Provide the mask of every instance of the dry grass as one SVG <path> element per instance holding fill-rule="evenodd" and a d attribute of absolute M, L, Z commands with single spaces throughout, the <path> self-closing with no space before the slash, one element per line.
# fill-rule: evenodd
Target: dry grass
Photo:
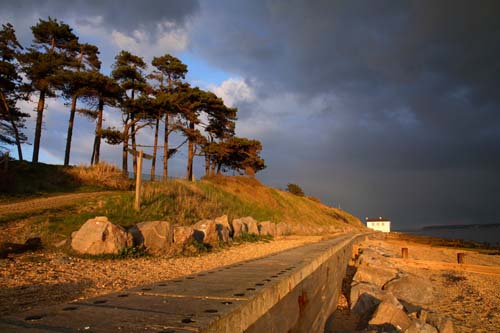
<path fill-rule="evenodd" d="M 132 181 L 127 178 L 118 167 L 114 166 L 114 165 L 103 162 L 92 166 L 82 165 L 65 169 L 65 172 L 72 176 L 79 182 L 86 185 L 103 187 L 111 189 L 124 190 L 129 190 L 133 186 Z"/>

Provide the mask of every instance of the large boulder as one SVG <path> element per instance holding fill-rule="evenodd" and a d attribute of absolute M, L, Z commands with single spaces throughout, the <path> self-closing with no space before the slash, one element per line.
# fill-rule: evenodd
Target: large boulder
<path fill-rule="evenodd" d="M 186 244 L 193 239 L 193 233 L 194 231 L 192 227 L 188 226 L 174 226 L 173 231 L 173 243 L 176 248 L 181 248 Z"/>
<path fill-rule="evenodd" d="M 352 312 L 359 315 L 363 317 L 372 313 L 377 307 L 380 303 L 384 302 L 389 303 L 400 309 L 403 309 L 403 306 L 392 293 L 381 289 L 376 286 L 372 284 L 366 283 L 354 283 L 351 287 L 350 297 L 351 303 L 351 308 Z"/>
<path fill-rule="evenodd" d="M 258 224 L 259 232 L 261 236 L 264 236 L 269 235 L 273 237 L 275 237 L 277 233 L 276 230 L 276 224 L 269 221 L 263 221 Z"/>
<path fill-rule="evenodd" d="M 434 313 L 429 313 L 426 319 L 426 322 L 435 327 L 438 329 L 439 333 L 454 333 L 454 327 L 452 321 L 449 319 L 438 315 Z"/>
<path fill-rule="evenodd" d="M 216 228 L 216 224 L 214 220 L 202 220 L 193 225 L 193 238 L 200 243 L 211 244 L 209 245 L 216 246 L 219 244 L 219 239 L 218 234 Z"/>
<path fill-rule="evenodd" d="M 173 240 L 172 229 L 170 223 L 166 221 L 149 221 L 139 223 L 131 227 L 129 230 L 133 237 L 134 243 L 137 246 L 143 245 L 149 252 L 159 254 L 168 252 L 171 246 Z"/>
<path fill-rule="evenodd" d="M 438 333 L 438 330 L 434 327 L 433 326 L 423 322 L 419 320 L 416 320 L 412 322 L 412 324 L 403 332 L 406 333 Z"/>
<path fill-rule="evenodd" d="M 384 289 L 390 291 L 400 299 L 406 302 L 416 305 L 428 305 L 435 301 L 435 291 L 431 282 L 412 274 L 406 274 L 401 277 L 386 284 Z"/>
<path fill-rule="evenodd" d="M 216 229 L 218 237 L 219 237 L 219 241 L 225 243 L 229 243 L 231 240 L 231 236 L 232 232 L 230 224 L 229 224 L 227 215 L 224 215 L 220 217 L 217 217 L 214 221 L 216 225 Z"/>
<path fill-rule="evenodd" d="M 404 311 L 390 303 L 386 302 L 381 302 L 378 306 L 375 312 L 369 322 L 368 329 L 372 329 L 381 330 L 385 332 L 397 332 L 404 331 L 409 328 L 412 323 L 408 316 Z"/>
<path fill-rule="evenodd" d="M 240 237 L 243 232 L 248 232 L 247 226 L 246 225 L 243 221 L 242 219 L 233 219 L 233 221 L 231 223 L 232 228 L 233 232 L 233 239 Z"/>
<path fill-rule="evenodd" d="M 258 222 L 254 219 L 252 217 L 248 216 L 249 217 L 245 217 L 241 218 L 241 219 L 246 226 L 246 231 L 250 234 L 252 234 L 259 235 Z"/>
<path fill-rule="evenodd" d="M 281 223 L 276 224 L 276 232 L 277 236 L 287 236 L 292 234 L 292 227 L 288 224 L 283 222 L 279 222 Z"/>
<path fill-rule="evenodd" d="M 352 280 L 356 282 L 361 282 L 370 283 L 377 286 L 377 287 L 381 288 L 389 281 L 395 279 L 398 275 L 398 271 L 395 269 L 390 269 L 392 268 L 386 269 L 377 267 L 369 266 L 360 266 L 357 270 Z"/>
<path fill-rule="evenodd" d="M 118 254 L 123 249 L 133 245 L 133 241 L 132 237 L 125 229 L 110 222 L 105 216 L 88 220 L 78 231 L 73 234 L 71 244 L 72 249 L 79 253 L 95 255 L 104 254 Z"/>

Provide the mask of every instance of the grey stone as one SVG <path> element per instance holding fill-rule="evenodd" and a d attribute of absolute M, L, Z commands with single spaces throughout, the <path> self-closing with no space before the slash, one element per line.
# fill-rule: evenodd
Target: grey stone
<path fill-rule="evenodd" d="M 354 283 L 351 288 L 350 296 L 351 304 L 351 310 L 356 314 L 361 316 L 365 316 L 371 314 L 376 308 L 380 303 L 384 302 L 389 303 L 400 309 L 403 309 L 403 306 L 392 293 L 381 289 L 372 284 L 364 283 Z"/>
<path fill-rule="evenodd" d="M 248 230 L 246 224 L 241 220 L 243 219 L 234 219 L 231 223 L 233 231 L 233 238 L 237 238 L 240 237 L 243 232 L 248 232 Z"/>
<path fill-rule="evenodd" d="M 285 236 L 290 235 L 292 234 L 292 230 L 291 226 L 283 222 L 279 222 L 281 223 L 276 224 L 276 235 L 279 236 Z"/>
<path fill-rule="evenodd" d="M 386 302 L 381 302 L 378 306 L 375 312 L 369 322 L 368 329 L 379 328 L 386 330 L 404 331 L 409 328 L 412 323 L 404 311 L 390 303 Z"/>
<path fill-rule="evenodd" d="M 360 282 L 364 282 L 373 284 L 380 288 L 382 288 L 387 282 L 396 278 L 399 272 L 395 269 L 388 268 L 388 269 L 369 266 L 360 266 L 357 270 L 353 278 L 353 281 Z"/>
<path fill-rule="evenodd" d="M 246 231 L 250 234 L 252 234 L 259 235 L 259 231 L 258 227 L 257 222 L 256 220 L 249 216 L 247 217 L 245 217 L 241 218 L 242 222 L 246 225 Z"/>
<path fill-rule="evenodd" d="M 260 235 L 262 236 L 269 235 L 275 237 L 277 233 L 276 230 L 276 224 L 269 221 L 262 221 L 264 222 L 260 222 L 258 226 Z"/>
<path fill-rule="evenodd" d="M 454 333 L 454 326 L 451 320 L 442 316 L 432 313 L 428 313 L 427 317 L 426 322 L 435 327 L 438 329 L 439 333 Z"/>
<path fill-rule="evenodd" d="M 193 225 L 193 238 L 197 241 L 201 243 L 209 244 L 216 247 L 219 243 L 219 237 L 217 232 L 216 227 L 215 221 L 211 220 L 202 220 Z"/>
<path fill-rule="evenodd" d="M 403 332 L 405 333 L 438 333 L 438 330 L 434 327 L 420 320 L 417 320 L 412 322 L 410 326 Z"/>
<path fill-rule="evenodd" d="M 137 246 L 143 245 L 149 252 L 158 254 L 167 253 L 169 250 L 173 241 L 172 229 L 170 223 L 166 221 L 149 221 L 139 223 L 131 227 L 129 230 L 133 237 L 134 243 Z"/>
<path fill-rule="evenodd" d="M 175 246 L 175 247 L 180 248 L 193 239 L 193 228 L 189 226 L 174 226 L 173 231 L 173 242 Z"/>
<path fill-rule="evenodd" d="M 223 215 L 223 216 L 216 218 L 215 221 L 217 234 L 219 238 L 219 241 L 226 243 L 227 243 L 231 242 L 231 238 L 230 236 L 232 233 L 231 227 L 228 221 L 228 219 L 227 215 Z"/>
<path fill-rule="evenodd" d="M 104 217 L 97 217 L 94 219 L 89 219 L 74 235 L 71 242 L 71 247 L 77 252 L 84 254 L 98 255 L 101 254 L 116 254 L 124 248 L 132 246 L 133 242 L 131 235 L 125 231 L 125 229 L 110 222 Z"/>
<path fill-rule="evenodd" d="M 435 301 L 435 291 L 433 286 L 430 282 L 412 274 L 406 274 L 401 277 L 386 284 L 384 289 L 390 291 L 400 299 L 404 300 L 406 302 L 417 305 L 427 305 Z"/>

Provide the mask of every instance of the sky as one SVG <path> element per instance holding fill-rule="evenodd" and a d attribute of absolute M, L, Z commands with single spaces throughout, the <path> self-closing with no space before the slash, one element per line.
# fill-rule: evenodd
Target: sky
<path fill-rule="evenodd" d="M 40 18 L 54 17 L 69 24 L 82 41 L 99 46 L 104 73 L 109 73 L 115 55 L 122 49 L 141 56 L 149 63 L 153 57 L 169 53 L 179 57 L 189 68 L 187 79 L 191 84 L 215 92 L 230 106 L 238 108 L 237 135 L 261 140 L 267 168 L 257 175 L 264 184 L 283 189 L 289 183 L 299 184 L 308 195 L 320 198 L 324 203 L 347 210 L 360 218 L 384 216 L 391 219 L 396 230 L 440 224 L 500 223 L 500 47 L 500 1 L 361 1 L 235 0 L 177 1 L 62 1 L 57 0 L 15 1 L 0 0 L 0 22 L 13 24 L 23 46 L 29 46 L 32 39 L 30 28 Z M 51 99 L 45 112 L 40 161 L 48 163 L 62 163 L 69 108 L 62 99 Z M 71 164 L 89 163 L 94 127 L 92 121 L 78 117 L 73 138 Z M 169 160 L 173 175 L 181 177 L 185 174 L 186 155 L 181 153 Z M 104 145 L 101 155 L 104 160 L 120 165 L 120 147 Z M 32 114 L 26 132 L 32 143 L 35 116 L 34 99 L 21 105 Z M 120 126 L 121 119 L 118 110 L 106 109 L 104 126 Z M 153 144 L 152 131 L 140 135 L 140 144 Z M 195 172 L 197 177 L 203 176 L 202 163 L 198 160 Z M 31 146 L 24 146 L 26 158 L 31 156 Z"/>

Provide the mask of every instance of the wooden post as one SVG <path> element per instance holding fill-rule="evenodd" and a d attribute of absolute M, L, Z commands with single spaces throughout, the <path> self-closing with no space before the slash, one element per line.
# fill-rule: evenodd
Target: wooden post
<path fill-rule="evenodd" d="M 464 262 L 465 257 L 465 253 L 457 253 L 457 263 L 459 264 L 463 264 Z"/>
<path fill-rule="evenodd" d="M 408 248 L 402 248 L 402 258 L 404 259 L 408 259 Z"/>
<path fill-rule="evenodd" d="M 143 151 L 139 149 L 138 154 L 137 162 L 136 179 L 135 197 L 134 208 L 137 211 L 141 210 L 140 209 L 140 197 L 141 187 L 142 169 Z"/>

